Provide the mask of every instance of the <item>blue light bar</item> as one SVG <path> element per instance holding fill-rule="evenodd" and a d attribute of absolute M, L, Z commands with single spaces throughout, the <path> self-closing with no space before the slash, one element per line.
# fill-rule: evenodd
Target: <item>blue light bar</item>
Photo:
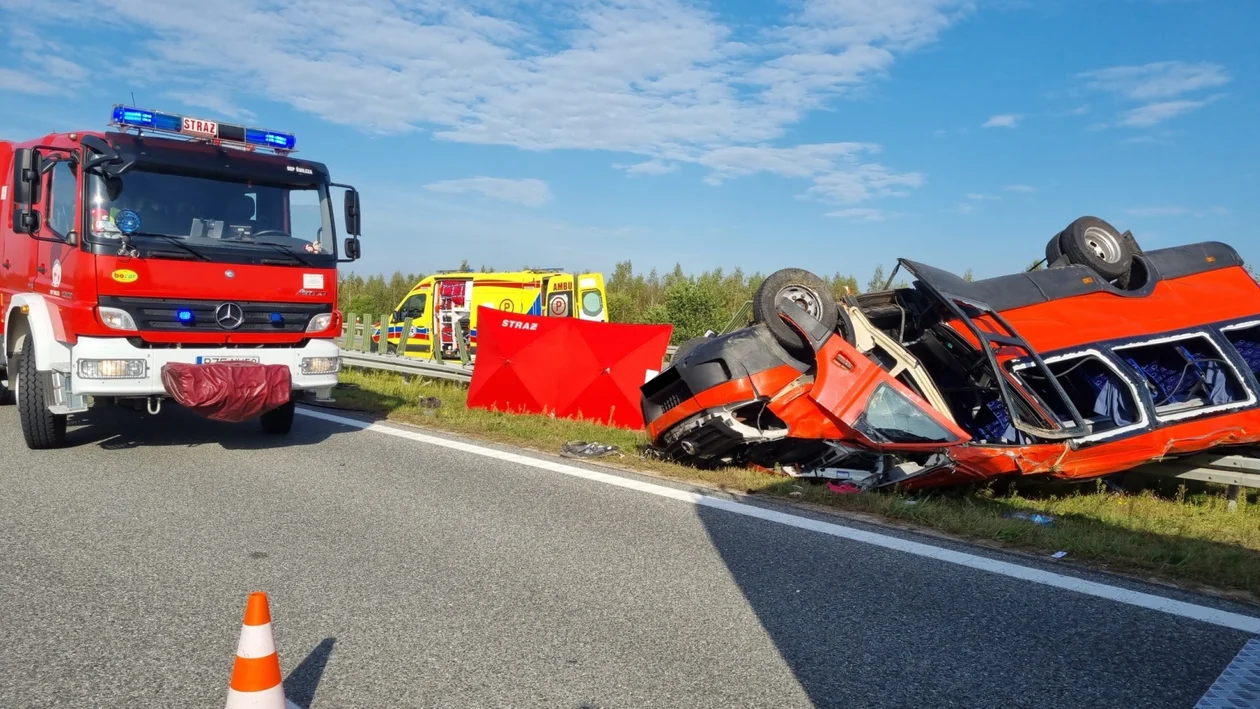
<path fill-rule="evenodd" d="M 294 149 L 296 140 L 294 135 L 270 131 L 255 129 L 247 129 L 245 141 L 247 144 L 258 145 L 281 150 L 286 150 L 290 151 Z"/>
<path fill-rule="evenodd" d="M 181 117 L 173 115 L 120 106 L 115 106 L 113 114 L 113 123 L 118 124 L 164 131 L 180 131 L 182 122 Z"/>
<path fill-rule="evenodd" d="M 217 142 L 270 149 L 279 152 L 290 152 L 295 149 L 296 139 L 292 134 L 246 127 L 238 125 L 117 105 L 113 108 L 112 124 L 127 127 L 179 134 L 196 139 L 209 139 Z"/>

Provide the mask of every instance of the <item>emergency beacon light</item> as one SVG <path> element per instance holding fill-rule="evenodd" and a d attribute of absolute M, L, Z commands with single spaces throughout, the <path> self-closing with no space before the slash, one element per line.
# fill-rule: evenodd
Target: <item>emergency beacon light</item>
<path fill-rule="evenodd" d="M 288 153 L 295 149 L 296 140 L 295 135 L 197 118 L 116 105 L 113 110 L 111 124 L 121 126 L 182 135 L 192 139 L 208 139 L 218 143 L 228 143 L 242 145 L 248 149 L 265 148 L 280 153 Z"/>

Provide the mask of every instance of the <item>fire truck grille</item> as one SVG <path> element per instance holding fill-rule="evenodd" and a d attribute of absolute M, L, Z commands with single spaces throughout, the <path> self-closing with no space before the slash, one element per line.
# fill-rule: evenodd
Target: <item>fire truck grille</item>
<path fill-rule="evenodd" d="M 120 309 L 129 313 L 140 331 L 199 331 L 270 332 L 285 333 L 304 332 L 311 318 L 317 314 L 331 312 L 331 303 L 286 303 L 243 301 L 170 299 L 125 297 L 101 297 L 100 306 Z M 226 327 L 220 322 L 220 305 L 233 304 L 240 310 L 230 309 L 229 315 L 239 315 L 241 322 L 236 328 Z"/>

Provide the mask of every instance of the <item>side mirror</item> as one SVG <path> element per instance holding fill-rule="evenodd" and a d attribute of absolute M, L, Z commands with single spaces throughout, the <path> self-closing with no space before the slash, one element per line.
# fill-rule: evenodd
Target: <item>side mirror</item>
<path fill-rule="evenodd" d="M 391 315 L 391 322 L 399 322 L 403 321 L 403 313 L 399 310 L 395 310 Z"/>
<path fill-rule="evenodd" d="M 14 151 L 13 174 L 13 183 L 14 187 L 13 202 L 17 204 L 32 205 L 39 203 L 42 198 L 42 184 L 45 167 L 43 158 L 38 152 L 32 149 L 19 149 Z"/>
<path fill-rule="evenodd" d="M 349 189 L 345 192 L 344 201 L 344 220 L 346 233 L 351 236 L 360 236 L 361 230 L 361 206 L 358 192 L 353 189 Z M 349 254 L 348 248 L 346 253 Z"/>
<path fill-rule="evenodd" d="M 344 252 L 346 257 L 351 260 L 357 260 L 361 255 L 359 238 L 353 236 L 345 238 Z"/>
<path fill-rule="evenodd" d="M 12 229 L 15 233 L 31 235 L 35 235 L 40 231 L 42 224 L 42 216 L 40 212 L 32 208 L 28 205 L 22 205 L 12 211 Z"/>

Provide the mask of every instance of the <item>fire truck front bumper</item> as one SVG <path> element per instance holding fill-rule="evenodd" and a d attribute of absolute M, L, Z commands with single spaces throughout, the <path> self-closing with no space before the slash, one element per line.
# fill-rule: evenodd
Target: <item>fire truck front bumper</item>
<path fill-rule="evenodd" d="M 338 346 L 330 340 L 312 340 L 302 347 L 218 348 L 214 347 L 156 348 L 137 348 L 124 338 L 104 338 L 82 337 L 72 348 L 69 372 L 60 372 L 60 385 L 68 380 L 70 397 L 77 400 L 84 396 L 107 397 L 167 396 L 161 374 L 163 366 L 169 363 L 204 364 L 229 361 L 245 361 L 268 365 L 286 365 L 290 371 L 292 389 L 296 392 L 310 392 L 318 399 L 328 398 L 336 384 L 341 365 Z"/>

